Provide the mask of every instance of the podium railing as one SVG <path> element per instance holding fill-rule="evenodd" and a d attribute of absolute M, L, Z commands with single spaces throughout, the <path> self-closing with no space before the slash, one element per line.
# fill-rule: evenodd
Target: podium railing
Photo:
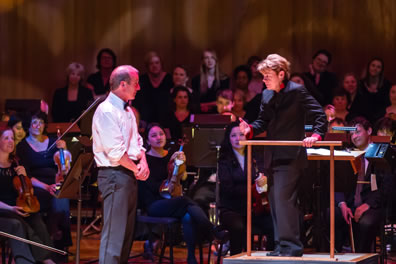
<path fill-rule="evenodd" d="M 247 183 L 247 256 L 251 256 L 251 235 L 252 231 L 251 227 L 252 215 L 252 196 L 250 183 L 252 182 L 252 174 L 251 176 L 252 168 L 252 158 L 251 154 L 252 150 L 252 146 L 302 146 L 303 142 L 301 141 L 279 141 L 257 140 L 247 140 L 243 141 L 239 141 L 240 145 L 247 145 L 247 162 L 248 168 Z M 342 146 L 342 141 L 318 141 L 312 146 L 322 146 L 322 147 L 326 146 L 330 147 L 330 154 L 329 158 L 330 162 L 330 258 L 334 258 L 335 232 L 335 223 L 334 216 L 335 218 L 334 183 L 334 146 Z"/>

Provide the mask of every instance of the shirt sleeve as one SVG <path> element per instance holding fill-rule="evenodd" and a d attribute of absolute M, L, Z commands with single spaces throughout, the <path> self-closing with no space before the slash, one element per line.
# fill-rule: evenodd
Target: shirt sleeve
<path fill-rule="evenodd" d="M 120 125 L 117 121 L 115 116 L 110 112 L 98 112 L 98 117 L 94 119 L 94 143 L 97 151 L 103 152 L 107 157 L 111 163 L 116 163 L 119 161 L 126 151 L 124 140 L 120 127 Z"/>

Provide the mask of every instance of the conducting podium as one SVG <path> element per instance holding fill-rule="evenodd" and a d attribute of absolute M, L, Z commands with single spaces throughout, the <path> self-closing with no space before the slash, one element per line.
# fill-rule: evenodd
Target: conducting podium
<path fill-rule="evenodd" d="M 374 263 L 370 261 L 377 260 L 377 254 L 344 254 L 335 258 L 334 252 L 335 250 L 335 222 L 334 179 L 334 161 L 337 160 L 355 159 L 354 155 L 335 155 L 335 147 L 342 146 L 342 141 L 318 141 L 312 146 L 317 147 L 329 147 L 327 155 L 316 155 L 318 159 L 330 161 L 330 181 L 329 185 L 330 193 L 330 253 L 326 254 L 317 253 L 300 257 L 267 257 L 264 253 L 256 252 L 252 255 L 251 244 L 251 238 L 252 230 L 251 226 L 252 216 L 252 195 L 250 186 L 248 183 L 247 194 L 247 252 L 224 259 L 223 263 L 258 263 L 256 262 L 265 263 Z M 246 140 L 239 143 L 247 146 L 247 180 L 249 184 L 252 180 L 252 168 L 251 164 L 252 158 L 252 146 L 302 146 L 303 142 L 301 141 L 280 141 L 258 140 Z"/>

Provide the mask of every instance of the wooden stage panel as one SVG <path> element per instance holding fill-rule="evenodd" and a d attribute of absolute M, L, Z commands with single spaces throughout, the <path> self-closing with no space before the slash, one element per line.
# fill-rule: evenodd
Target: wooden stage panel
<path fill-rule="evenodd" d="M 266 256 L 267 252 L 263 251 L 255 251 L 257 252 L 252 252 L 251 256 L 247 256 L 246 253 L 243 253 L 229 257 L 223 259 L 223 264 L 248 264 L 252 263 L 257 264 L 257 263 L 276 264 L 333 264 L 331 263 L 340 264 L 350 264 L 354 263 L 361 264 L 378 264 L 378 254 L 358 253 L 351 253 L 335 254 L 335 258 L 333 259 L 330 258 L 329 253 L 323 253 L 305 254 L 301 257 L 270 257 Z"/>

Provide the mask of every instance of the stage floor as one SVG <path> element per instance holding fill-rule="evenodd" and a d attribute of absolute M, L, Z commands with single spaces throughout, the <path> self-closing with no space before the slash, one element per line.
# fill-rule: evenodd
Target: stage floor
<path fill-rule="evenodd" d="M 251 263 L 282 264 L 300 264 L 304 263 L 315 264 L 319 263 L 328 264 L 330 263 L 345 264 L 357 263 L 362 264 L 378 264 L 378 254 L 356 253 L 346 253 L 336 254 L 334 259 L 331 259 L 329 253 L 319 253 L 305 254 L 301 257 L 270 257 L 266 256 L 267 252 L 263 251 L 256 251 L 252 252 L 251 256 L 247 256 L 246 253 L 235 255 L 231 257 L 224 258 L 223 264 L 247 264 Z"/>

